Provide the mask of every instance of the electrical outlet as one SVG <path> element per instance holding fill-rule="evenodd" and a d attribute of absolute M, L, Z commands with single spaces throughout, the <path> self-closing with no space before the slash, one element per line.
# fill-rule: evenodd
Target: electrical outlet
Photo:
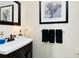
<path fill-rule="evenodd" d="M 79 48 L 76 48 L 76 54 L 79 55 Z"/>

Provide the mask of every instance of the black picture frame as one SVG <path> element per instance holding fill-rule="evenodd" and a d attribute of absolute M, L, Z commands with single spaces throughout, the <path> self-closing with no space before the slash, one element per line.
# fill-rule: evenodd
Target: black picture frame
<path fill-rule="evenodd" d="M 42 22 L 42 12 L 41 14 L 42 10 L 41 11 L 42 7 L 42 4 L 41 6 L 42 1 L 39 1 L 39 23 L 42 24 L 51 24 L 64 23 L 68 23 L 68 1 L 64 1 L 66 2 L 65 10 L 66 8 L 65 13 L 66 11 L 65 16 L 65 21 L 59 21 L 49 22 L 51 21 L 47 22 Z"/>
<path fill-rule="evenodd" d="M 14 1 L 17 5 L 18 3 L 18 23 L 15 23 L 15 25 L 17 25 L 21 26 L 21 3 L 18 1 Z"/>
<path fill-rule="evenodd" d="M 18 5 L 18 22 L 14 22 L 14 13 L 15 11 L 14 11 L 14 5 L 7 5 L 7 6 L 2 6 L 2 7 L 0 7 L 0 10 L 1 8 L 8 7 L 12 6 L 12 22 L 9 22 L 9 21 L 2 21 L 0 20 L 0 24 L 2 24 L 2 25 L 18 25 L 18 26 L 21 26 L 21 3 L 17 1 L 12 1 Z M 1 15 L 0 15 L 1 16 Z M 1 18 L 1 17 L 0 18 Z"/>

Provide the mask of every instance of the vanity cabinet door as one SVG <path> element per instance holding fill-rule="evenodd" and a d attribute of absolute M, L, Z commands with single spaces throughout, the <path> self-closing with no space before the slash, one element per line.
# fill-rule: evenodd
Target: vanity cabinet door
<path fill-rule="evenodd" d="M 25 57 L 28 58 L 32 58 L 32 43 L 31 43 L 25 47 Z M 28 48 L 28 49 L 27 50 L 27 48 Z"/>
<path fill-rule="evenodd" d="M 27 45 L 19 49 L 14 52 L 9 54 L 11 56 L 9 57 L 16 58 L 32 58 L 32 42 Z"/>

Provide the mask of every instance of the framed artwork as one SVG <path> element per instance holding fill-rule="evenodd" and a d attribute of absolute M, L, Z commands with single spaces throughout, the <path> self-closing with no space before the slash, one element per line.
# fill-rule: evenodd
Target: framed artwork
<path fill-rule="evenodd" d="M 1 1 L 0 4 L 0 25 L 14 25 L 21 26 L 21 3 L 18 1 Z"/>
<path fill-rule="evenodd" d="M 47 24 L 60 23 L 68 23 L 68 1 L 40 1 L 39 4 L 39 14 L 40 24 Z"/>
<path fill-rule="evenodd" d="M 0 21 L 9 22 L 13 22 L 13 15 L 14 17 L 13 11 L 13 7 L 15 6 L 11 5 L 7 5 L 9 6 L 4 6 L 0 7 L 0 14 L 1 18 L 0 16 Z"/>

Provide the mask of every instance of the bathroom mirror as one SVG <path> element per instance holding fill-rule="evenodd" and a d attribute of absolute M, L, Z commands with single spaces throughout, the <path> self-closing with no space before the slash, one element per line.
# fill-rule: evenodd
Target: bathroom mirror
<path fill-rule="evenodd" d="M 21 25 L 21 6 L 20 2 L 16 1 L 0 1 L 0 24 L 9 25 Z"/>

